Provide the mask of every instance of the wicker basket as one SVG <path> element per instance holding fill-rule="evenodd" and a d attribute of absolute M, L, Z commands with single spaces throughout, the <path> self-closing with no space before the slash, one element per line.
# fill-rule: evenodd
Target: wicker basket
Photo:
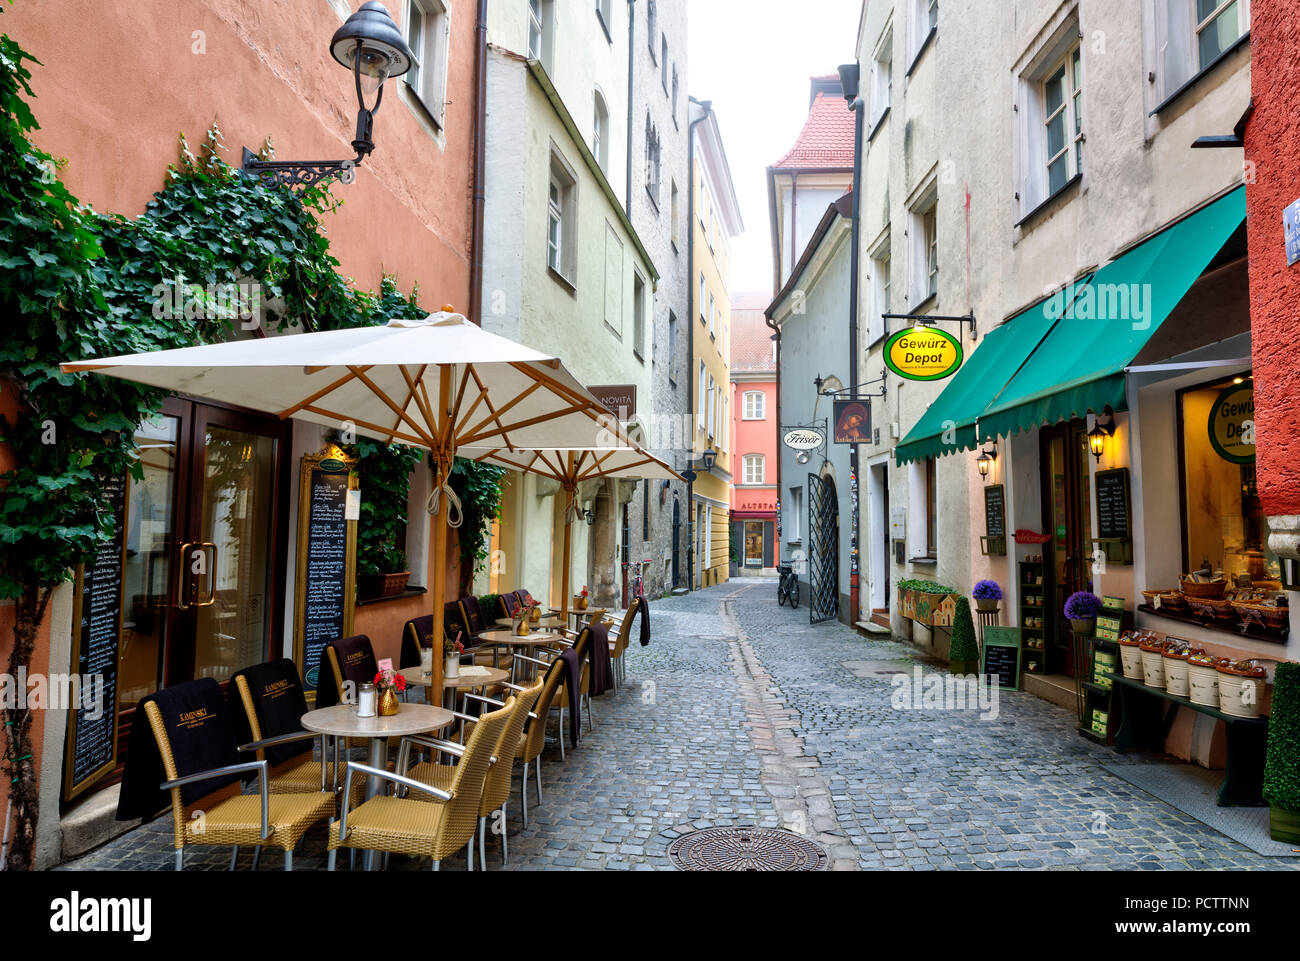
<path fill-rule="evenodd" d="M 1237 600 L 1230 602 L 1232 607 L 1246 625 L 1254 623 L 1267 630 L 1280 630 L 1286 628 L 1289 623 L 1289 608 L 1271 605 L 1258 602 Z"/>
<path fill-rule="evenodd" d="M 1180 578 L 1180 588 L 1183 594 L 1190 599 L 1199 598 L 1222 598 L 1227 588 L 1227 580 L 1218 580 L 1207 582 L 1198 582 L 1183 575 Z"/>
<path fill-rule="evenodd" d="M 1160 602 L 1160 609 L 1166 609 L 1179 612 L 1187 610 L 1187 599 L 1180 590 L 1143 590 L 1143 594 L 1150 606 L 1154 607 L 1157 596 Z"/>
<path fill-rule="evenodd" d="M 1238 616 L 1237 612 L 1233 609 L 1233 602 L 1227 599 L 1206 597 L 1188 597 L 1187 602 L 1193 611 L 1202 616 L 1214 619 L 1228 621 L 1236 620 Z"/>

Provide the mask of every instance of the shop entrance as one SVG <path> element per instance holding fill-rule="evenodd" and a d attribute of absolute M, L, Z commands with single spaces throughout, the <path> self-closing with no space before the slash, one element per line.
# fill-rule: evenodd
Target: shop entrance
<path fill-rule="evenodd" d="M 236 670 L 266 660 L 282 629 L 283 605 L 276 602 L 276 585 L 283 582 L 286 504 L 283 494 L 290 425 L 277 419 L 175 398 L 168 400 L 159 416 L 138 426 L 135 437 L 144 477 L 130 480 L 127 542 L 123 594 L 123 625 L 118 704 L 120 753 L 124 755 L 137 701 L 153 691 L 204 676 L 224 684 Z"/>
<path fill-rule="evenodd" d="M 810 623 L 815 624 L 835 618 L 839 614 L 838 502 L 834 480 L 830 477 L 823 478 L 810 473 L 808 477 L 809 503 L 809 551 Z"/>
<path fill-rule="evenodd" d="M 1069 624 L 1061 609 L 1071 593 L 1093 590 L 1091 510 L 1091 487 L 1086 423 L 1081 418 L 1040 430 L 1043 491 L 1042 495 L 1044 531 L 1051 539 L 1044 547 L 1046 591 L 1043 603 L 1049 649 L 1047 653 L 1047 671 L 1073 676 L 1074 669 Z"/>

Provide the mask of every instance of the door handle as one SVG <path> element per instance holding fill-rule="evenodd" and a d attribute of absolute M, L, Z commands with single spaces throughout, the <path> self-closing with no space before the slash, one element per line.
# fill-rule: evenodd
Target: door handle
<path fill-rule="evenodd" d="M 194 546 L 208 551 L 208 562 L 207 566 L 208 582 L 208 597 L 202 601 L 196 601 L 193 606 L 197 608 L 212 607 L 215 603 L 216 594 L 215 581 L 215 570 L 218 554 L 217 544 L 211 542 L 197 542 Z"/>
<path fill-rule="evenodd" d="M 185 588 L 188 581 L 189 568 L 187 554 L 188 548 L 193 547 L 193 542 L 182 542 L 178 547 L 176 576 L 176 593 L 175 608 L 182 611 L 187 610 L 191 607 L 185 600 Z"/>

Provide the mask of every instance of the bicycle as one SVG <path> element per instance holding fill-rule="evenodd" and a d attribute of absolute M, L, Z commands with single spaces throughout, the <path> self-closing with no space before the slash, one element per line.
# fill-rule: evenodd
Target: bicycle
<path fill-rule="evenodd" d="M 779 579 L 778 584 L 778 604 L 783 607 L 788 599 L 792 609 L 797 609 L 799 601 L 798 577 L 793 568 L 793 564 L 783 564 L 778 566 Z"/>
<path fill-rule="evenodd" d="M 645 568 L 654 562 L 650 559 L 644 559 L 638 566 L 637 572 L 634 574 L 631 583 L 631 597 L 645 600 L 644 583 L 643 573 Z M 624 567 L 629 567 L 632 565 L 628 564 Z"/>

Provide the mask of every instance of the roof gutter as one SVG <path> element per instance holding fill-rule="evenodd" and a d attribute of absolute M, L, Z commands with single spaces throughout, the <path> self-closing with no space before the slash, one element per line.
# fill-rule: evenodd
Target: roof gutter
<path fill-rule="evenodd" d="M 475 78 L 477 97 L 474 126 L 474 180 L 472 200 L 472 224 L 469 317 L 472 322 L 481 326 L 481 320 L 485 203 L 486 76 L 487 68 L 487 12 L 488 0 L 479 0 L 476 27 Z"/>

